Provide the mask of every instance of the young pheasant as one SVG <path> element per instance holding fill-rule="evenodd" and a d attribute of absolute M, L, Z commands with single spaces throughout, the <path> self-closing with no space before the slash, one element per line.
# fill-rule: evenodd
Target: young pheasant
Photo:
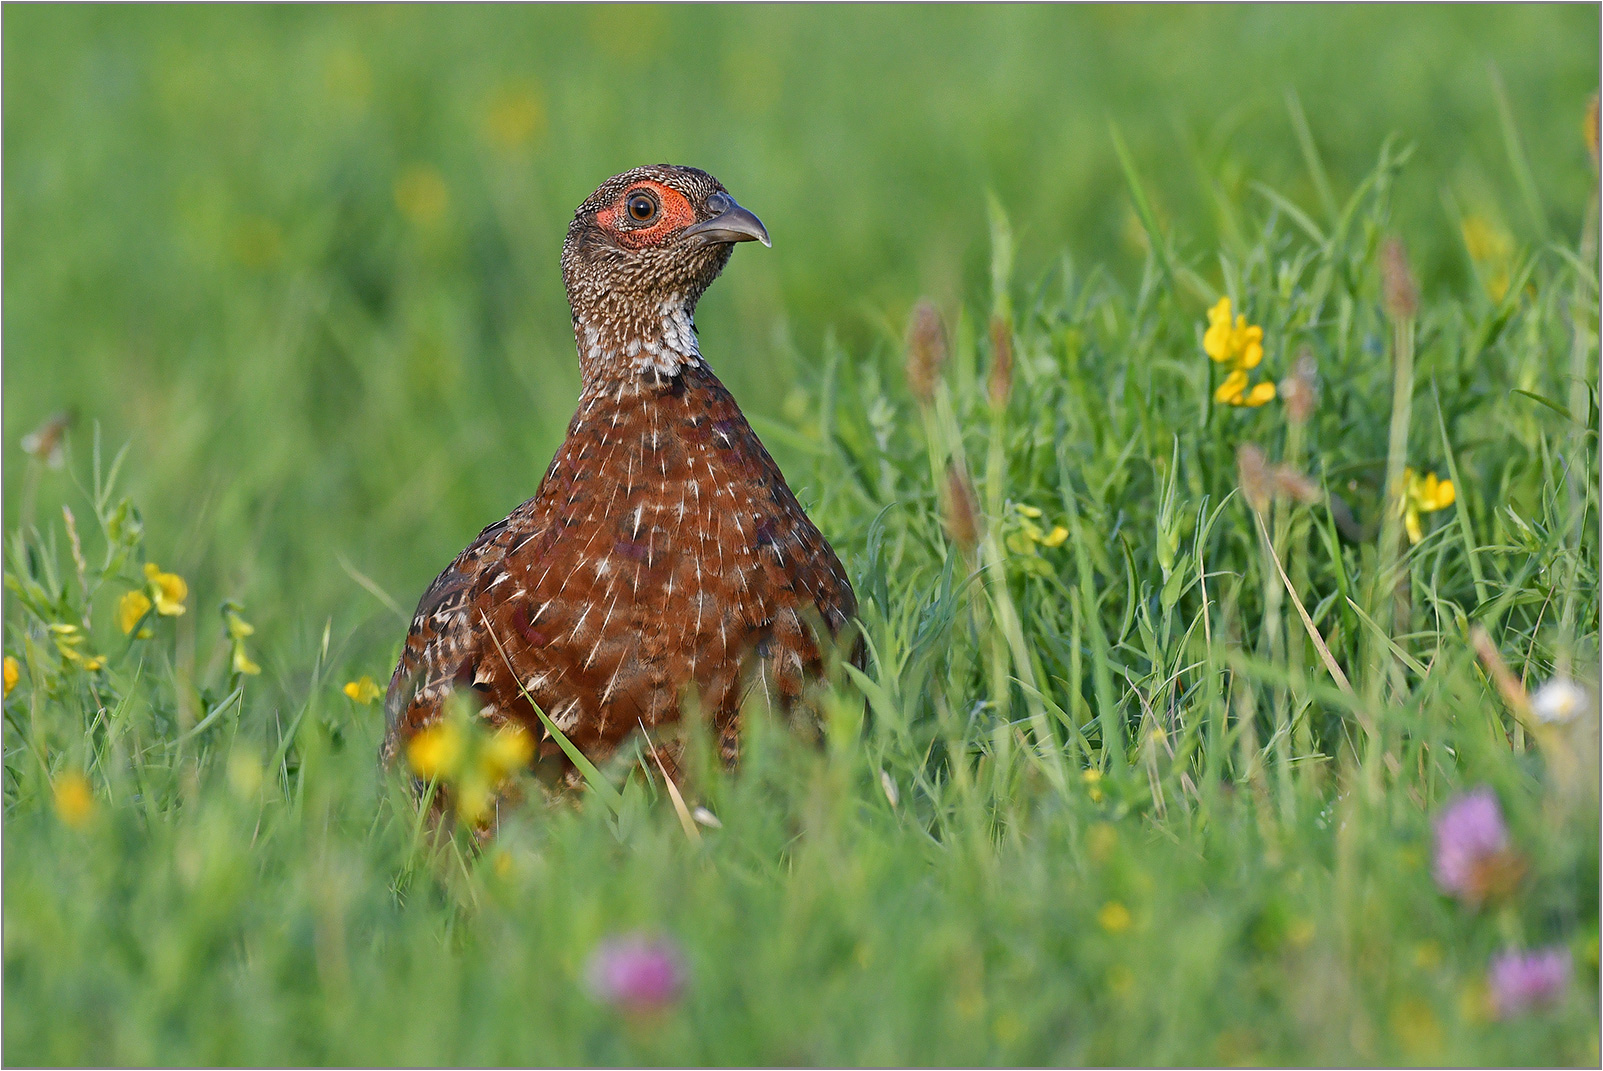
<path fill-rule="evenodd" d="M 734 400 L 700 354 L 693 319 L 696 302 L 725 266 L 737 241 L 770 241 L 759 219 L 736 203 L 714 177 L 695 168 L 662 165 L 637 168 L 610 179 L 579 207 L 566 236 L 561 261 L 583 378 L 576 416 L 534 497 L 480 533 L 423 594 L 388 692 L 384 760 L 389 762 L 414 734 L 442 717 L 445 698 L 455 689 L 468 690 L 492 727 L 517 721 L 539 741 L 543 758 L 560 754 L 527 701 L 531 698 L 587 757 L 604 758 L 631 732 L 677 720 L 686 697 L 693 695 L 728 759 L 734 757 L 742 701 L 753 691 L 784 707 L 823 666 L 815 624 L 837 634 L 856 612 L 854 592 L 832 548 L 808 518 Z"/>

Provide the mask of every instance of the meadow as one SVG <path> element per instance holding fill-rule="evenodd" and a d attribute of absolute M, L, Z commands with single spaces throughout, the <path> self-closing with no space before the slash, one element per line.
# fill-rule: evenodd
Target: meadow
<path fill-rule="evenodd" d="M 5 8 L 3 1060 L 15 1064 L 1597 1064 L 1599 1060 L 1599 568 L 1596 7 L 1466 8 Z M 662 158 L 708 168 L 769 226 L 774 249 L 740 248 L 698 315 L 702 347 L 845 562 L 860 599 L 867 668 L 836 668 L 817 740 L 753 709 L 738 771 L 692 761 L 678 801 L 637 763 L 605 763 L 582 794 L 549 798 L 530 782 L 493 839 L 431 834 L 403 775 L 377 768 L 383 687 L 418 592 L 472 535 L 532 493 L 570 417 L 579 382 L 556 256 L 572 208 L 610 173 Z M 618 954 L 657 969 L 644 990 L 607 974 Z"/>

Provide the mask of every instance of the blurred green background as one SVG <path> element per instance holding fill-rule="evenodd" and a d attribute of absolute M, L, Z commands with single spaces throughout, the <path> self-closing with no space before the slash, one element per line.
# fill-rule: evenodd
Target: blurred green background
<path fill-rule="evenodd" d="M 1181 252 L 1208 274 L 1222 203 L 1261 180 L 1308 206 L 1318 203 L 1285 100 L 1295 91 L 1341 200 L 1393 130 L 1419 146 L 1394 203 L 1427 289 L 1462 281 L 1469 268 L 1448 204 L 1476 212 L 1528 244 L 1551 226 L 1573 236 L 1591 177 L 1579 128 L 1597 77 L 1598 8 L 1583 6 L 1359 7 L 33 7 L 5 8 L 4 468 L 21 473 L 20 437 L 54 411 L 77 410 L 72 446 L 81 459 L 97 420 L 110 447 L 132 443 L 129 489 L 146 508 L 152 554 L 206 592 L 241 596 L 277 652 L 294 631 L 309 644 L 331 613 L 347 628 L 368 617 L 375 661 L 399 637 L 396 621 L 348 578 L 341 556 L 406 606 L 474 531 L 532 493 L 570 415 L 578 379 L 556 261 L 571 209 L 609 174 L 660 159 L 708 168 L 769 225 L 774 249 L 742 249 L 698 317 L 707 354 L 749 411 L 782 420 L 795 377 L 834 333 L 859 355 L 897 338 L 910 302 L 926 292 L 950 308 L 985 279 L 985 191 L 1006 206 L 1019 237 L 1020 279 L 1032 280 L 1065 250 L 1136 285 L 1144 250 L 1108 130 L 1115 121 Z M 1529 190 L 1512 169 L 1497 84 L 1532 166 Z M 183 624 L 211 635 L 217 624 L 210 600 Z M 24 480 L 5 480 L 7 517 L 23 508 Z M 60 493 L 48 476 L 37 492 L 40 516 Z"/>
<path fill-rule="evenodd" d="M 1597 798 L 1583 790 L 1592 719 L 1516 728 L 1468 641 L 1474 623 L 1529 688 L 1597 665 L 1596 298 L 1596 173 L 1581 126 L 1598 81 L 1599 7 L 6 7 L 4 29 L 4 481 L 7 637 L 21 679 L 5 702 L 5 1062 L 17 1064 L 710 1064 L 1597 1063 Z M 661 159 L 707 167 L 768 224 L 774 249 L 742 247 L 698 316 L 704 345 L 853 576 L 876 654 L 868 677 L 829 704 L 823 749 L 749 719 L 738 779 L 712 763 L 685 793 L 722 820 L 696 843 L 623 757 L 624 800 L 510 808 L 494 849 L 431 840 L 404 786 L 375 769 L 380 712 L 343 686 L 387 673 L 416 595 L 472 534 L 533 493 L 571 414 L 579 383 L 557 255 L 573 206 L 615 171 Z M 1339 540 L 1332 509 L 1283 501 L 1255 534 L 1248 443 L 1340 495 L 1361 523 L 1380 519 L 1388 464 L 1450 477 L 1457 491 L 1392 581 L 1390 537 Z M 641 1030 L 586 994 L 585 959 L 604 935 L 654 926 L 681 943 L 693 978 L 677 1011 Z M 1484 783 L 1508 811 L 1507 898 L 1486 909 L 1433 881 L 1430 823 L 1453 794 Z M 1225 292 L 1265 333 L 1259 380 L 1289 387 L 1259 410 L 1209 403 L 1223 370 L 1202 355 L 1204 309 Z M 936 299 L 953 336 L 940 416 L 919 410 L 901 375 L 903 324 L 919 295 Z M 1488 967 L 1516 946 L 1573 956 L 1557 1006 L 1494 1020 Z M 986 580 L 944 538 L 936 480 L 960 447 L 984 490 Z M 114 609 L 149 563 L 188 578 L 188 610 L 130 641 Z M 1179 265 L 1166 284 L 1134 215 L 1113 126 Z M 23 435 L 67 408 L 78 413 L 63 468 L 24 455 Z M 990 315 L 1015 318 L 1010 406 L 990 403 Z M 1402 237 L 1423 289 L 1417 324 L 1384 309 L 1407 273 L 1379 249 L 1387 231 Z M 86 503 L 96 425 L 110 454 L 128 444 L 116 491 Z M 1318 356 L 1319 400 L 1303 420 L 1285 400 L 1303 346 Z M 217 604 L 232 596 L 256 632 L 224 637 Z M 1375 162 L 1391 133 L 1416 150 L 1401 172 Z M 61 503 L 75 509 L 88 564 L 74 566 Z M 1392 376 L 1417 338 L 1410 406 Z M 125 492 L 144 510 L 144 536 L 116 510 Z"/>

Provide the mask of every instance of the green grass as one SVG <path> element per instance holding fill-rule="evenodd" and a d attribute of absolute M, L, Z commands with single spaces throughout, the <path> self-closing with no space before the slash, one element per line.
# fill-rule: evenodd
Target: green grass
<path fill-rule="evenodd" d="M 1526 687 L 1571 675 L 1596 692 L 1599 649 L 1596 179 L 1579 128 L 1597 77 L 1595 8 L 1501 9 L 247 10 L 6 9 L 5 649 L 23 678 L 5 700 L 4 1057 L 8 1063 L 1597 1063 L 1598 927 L 1597 715 L 1527 733 L 1474 651 L 1479 627 Z M 690 841 L 660 786 L 620 763 L 603 769 L 622 794 L 512 808 L 493 847 L 421 835 L 416 803 L 374 764 L 381 715 L 341 694 L 347 680 L 388 674 L 413 597 L 471 534 L 532 492 L 570 413 L 577 381 L 555 256 L 571 207 L 610 172 L 662 157 L 709 167 L 770 226 L 773 251 L 741 249 L 698 317 L 705 345 L 857 584 L 872 663 L 838 680 L 816 748 L 754 711 L 739 773 L 702 763 L 682 788 L 723 822 Z M 1513 890 L 1476 910 L 1443 895 L 1431 878 L 1431 819 L 1454 793 L 1484 783 L 1497 791 L 1526 871 Z M 599 939 L 635 928 L 666 934 L 683 949 L 690 976 L 680 1003 L 652 1019 L 622 1016 L 586 994 L 583 966 Z M 1284 381 L 1305 349 L 1317 364 L 1317 407 L 1298 425 L 1282 401 L 1240 410 L 1211 400 L 1223 373 L 1201 351 L 1207 309 L 1224 293 L 1266 334 L 1257 380 Z M 1505 1021 L 1486 1013 L 1487 961 L 1502 948 L 1568 947 L 1575 972 L 1559 1005 Z M 904 381 L 906 312 L 925 293 L 943 310 L 950 352 L 931 406 Z M 1386 507 L 1386 473 L 1406 466 L 1454 480 L 1458 498 L 1409 546 Z M 188 579 L 187 612 L 130 641 L 113 618 L 149 560 Z M 1251 509 L 1237 468 L 1244 444 L 1307 475 L 1318 493 Z M 1381 248 L 1388 234 L 1406 243 L 1421 294 L 1416 317 L 1387 314 Z M 949 469 L 971 472 L 982 528 L 971 551 L 947 535 Z M 22 453 L 21 435 L 64 407 L 78 411 L 60 470 Z M 223 600 L 239 602 L 260 676 L 234 672 Z M 1015 355 L 1007 405 L 990 403 L 996 320 Z M 84 816 L 62 798 L 80 772 L 94 795 Z"/>

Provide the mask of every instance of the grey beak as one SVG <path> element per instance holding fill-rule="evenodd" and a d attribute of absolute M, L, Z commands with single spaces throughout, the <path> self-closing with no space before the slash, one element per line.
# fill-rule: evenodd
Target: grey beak
<path fill-rule="evenodd" d="M 681 233 L 683 237 L 698 235 L 710 243 L 733 243 L 752 240 L 759 241 L 766 247 L 771 247 L 769 236 L 760 220 L 751 212 L 743 208 L 727 194 L 719 192 L 708 198 L 708 207 L 716 213 L 712 218 L 690 226 Z"/>

